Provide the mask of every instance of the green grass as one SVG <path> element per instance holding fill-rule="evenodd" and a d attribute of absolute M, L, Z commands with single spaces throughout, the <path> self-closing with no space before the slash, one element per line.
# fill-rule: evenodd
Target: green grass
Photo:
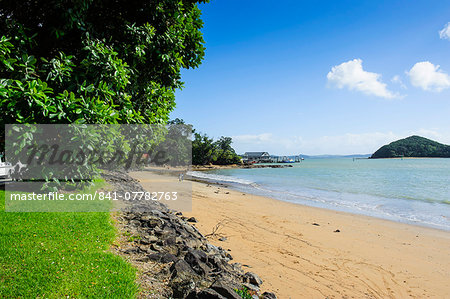
<path fill-rule="evenodd" d="M 0 298 L 133 298 L 137 292 L 137 286 L 135 282 L 136 274 L 135 269 L 121 258 L 107 251 L 116 234 L 108 212 L 84 213 L 20 213 L 4 212 L 5 192 L 0 189 Z"/>

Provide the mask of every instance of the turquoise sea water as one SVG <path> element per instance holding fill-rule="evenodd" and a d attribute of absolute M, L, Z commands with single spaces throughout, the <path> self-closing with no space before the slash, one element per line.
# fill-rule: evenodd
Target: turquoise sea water
<path fill-rule="evenodd" d="M 213 181 L 226 182 L 236 189 L 243 191 L 296 203 L 372 216 L 397 221 L 435 227 L 446 230 L 450 230 L 450 159 L 371 159 L 356 160 L 348 159 L 310 159 L 294 164 L 292 168 L 231 169 L 216 170 L 205 172 L 192 172 L 191 175 Z"/>

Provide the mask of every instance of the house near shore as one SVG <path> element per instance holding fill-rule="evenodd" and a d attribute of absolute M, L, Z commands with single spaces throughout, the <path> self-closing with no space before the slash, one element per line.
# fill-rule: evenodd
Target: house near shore
<path fill-rule="evenodd" d="M 267 163 L 271 162 L 271 157 L 269 153 L 267 152 L 245 152 L 243 156 L 243 162 L 246 163 Z"/>

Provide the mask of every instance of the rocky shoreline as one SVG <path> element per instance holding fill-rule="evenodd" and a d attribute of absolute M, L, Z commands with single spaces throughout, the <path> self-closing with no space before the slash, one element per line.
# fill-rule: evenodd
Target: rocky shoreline
<path fill-rule="evenodd" d="M 242 298 L 235 290 L 239 290 L 255 298 L 276 298 L 275 294 L 267 292 L 260 294 L 260 287 L 263 282 L 256 274 L 249 272 L 244 273 L 240 264 L 232 262 L 233 258 L 228 251 L 210 244 L 206 238 L 199 232 L 193 224 L 196 220 L 192 218 L 188 219 L 179 212 L 168 209 L 165 205 L 158 202 L 145 202 L 145 209 L 137 204 L 123 206 L 122 211 L 114 214 L 117 226 L 121 232 L 118 242 L 112 251 L 122 256 L 139 269 L 138 281 L 141 286 L 140 298 Z M 123 172 L 108 172 L 103 175 L 104 179 L 113 186 L 115 192 L 126 192 L 145 191 L 138 182 Z"/>

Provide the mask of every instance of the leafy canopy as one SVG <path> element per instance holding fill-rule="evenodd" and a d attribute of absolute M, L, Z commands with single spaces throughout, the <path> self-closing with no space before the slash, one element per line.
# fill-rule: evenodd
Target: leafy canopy
<path fill-rule="evenodd" d="M 194 133 L 194 138 L 192 142 L 192 164 L 197 165 L 204 165 L 209 164 L 224 165 L 235 164 L 240 163 L 241 159 L 236 153 L 234 149 L 231 146 L 232 142 L 232 138 L 223 136 L 218 140 L 214 142 L 214 140 L 206 135 L 207 134 Z"/>
<path fill-rule="evenodd" d="M 20 1 L 1 1 L 0 8 L 0 104 L 2 112 L 0 123 L 0 153 L 4 148 L 4 124 L 165 124 L 175 105 L 175 91 L 183 86 L 180 70 L 198 67 L 204 56 L 201 13 L 197 5 L 208 0 L 52 0 L 24 0 Z M 144 135 L 137 126 L 135 132 L 122 132 L 113 128 L 109 130 L 96 129 L 87 136 L 75 135 L 78 139 L 85 138 L 86 147 L 106 149 L 112 152 L 117 149 L 129 152 L 131 145 L 123 141 L 127 135 L 139 136 Z M 24 144 L 33 144 L 42 134 L 26 132 L 12 132 L 17 151 L 22 150 Z M 98 171 L 95 165 L 85 165 L 75 168 L 70 172 L 82 173 L 82 178 L 93 178 Z M 54 142 L 61 145 L 69 143 L 73 138 L 58 135 L 57 139 L 47 140 L 51 146 Z M 46 180 L 58 180 L 52 172 L 43 170 Z"/>
<path fill-rule="evenodd" d="M 175 90 L 182 87 L 180 70 L 199 66 L 204 55 L 203 37 L 200 30 L 203 24 L 197 3 L 206 0 L 156 0 L 152 1 L 132 0 L 123 1 L 93 0 L 25 0 L 21 1 L 2 1 L 0 8 L 0 103 L 2 110 L 1 124 L 11 123 L 165 123 L 175 104 L 174 98 Z"/>

